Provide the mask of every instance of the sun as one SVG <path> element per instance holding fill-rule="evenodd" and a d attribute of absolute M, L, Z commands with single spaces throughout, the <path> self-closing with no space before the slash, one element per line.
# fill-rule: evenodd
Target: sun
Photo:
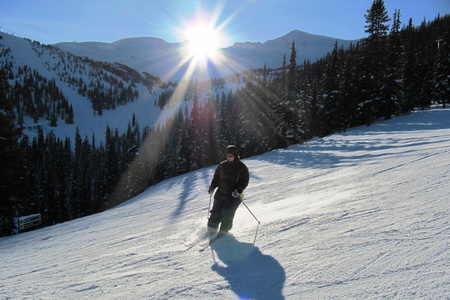
<path fill-rule="evenodd" d="M 217 32 L 214 27 L 209 25 L 199 23 L 201 24 L 197 24 L 189 26 L 186 31 L 186 37 L 188 42 L 189 52 L 189 56 L 197 60 L 213 59 L 219 47 L 219 36 Z"/>
<path fill-rule="evenodd" d="M 217 6 L 213 13 L 200 10 L 196 11 L 194 15 L 183 21 L 176 28 L 176 34 L 183 42 L 177 53 L 178 64 L 168 72 L 168 76 L 177 72 L 182 69 L 184 69 L 182 81 L 188 81 L 194 78 L 198 79 L 207 78 L 210 76 L 217 76 L 219 68 L 234 68 L 234 63 L 230 61 L 226 53 L 222 48 L 225 44 L 231 40 L 225 30 L 226 26 L 231 22 L 233 16 L 226 17 L 219 23 L 219 18 L 222 11 L 221 6 Z"/>

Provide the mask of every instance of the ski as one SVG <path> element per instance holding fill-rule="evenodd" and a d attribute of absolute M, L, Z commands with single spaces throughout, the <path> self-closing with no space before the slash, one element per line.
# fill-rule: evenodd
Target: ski
<path fill-rule="evenodd" d="M 217 236 L 204 243 L 200 245 L 201 249 L 200 248 L 199 252 L 203 252 L 204 250 L 208 248 L 214 243 L 218 240 L 228 235 L 228 233 L 219 233 Z"/>
<path fill-rule="evenodd" d="M 229 235 L 229 233 L 217 232 L 219 231 L 209 228 L 199 228 L 185 240 L 184 245 L 186 246 L 186 250 L 188 250 L 198 246 L 200 252 L 205 250 L 219 239 L 225 236 Z"/>
<path fill-rule="evenodd" d="M 198 245 L 202 248 L 204 248 L 207 243 L 208 245 L 210 241 L 216 238 L 218 233 L 217 229 L 213 229 L 206 227 L 202 227 L 198 229 L 185 240 L 184 244 L 187 248 L 187 250 L 192 248 Z"/>
<path fill-rule="evenodd" d="M 211 243 L 214 243 L 216 239 L 215 239 L 199 245 L 200 247 L 199 252 L 202 252 L 207 249 L 213 244 Z"/>

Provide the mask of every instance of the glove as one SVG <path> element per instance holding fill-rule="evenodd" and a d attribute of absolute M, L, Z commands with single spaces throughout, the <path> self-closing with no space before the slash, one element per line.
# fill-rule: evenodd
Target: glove
<path fill-rule="evenodd" d="M 232 196 L 236 198 L 243 198 L 243 195 L 241 191 L 240 193 L 240 191 L 236 189 L 236 191 L 235 189 L 232 193 Z"/>
<path fill-rule="evenodd" d="M 208 194 L 212 194 L 214 191 L 216 189 L 210 186 L 208 190 Z"/>

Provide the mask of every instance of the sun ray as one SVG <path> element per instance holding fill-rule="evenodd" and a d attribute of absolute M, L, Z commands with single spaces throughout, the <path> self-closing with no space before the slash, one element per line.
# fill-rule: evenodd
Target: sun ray
<path fill-rule="evenodd" d="M 190 24 L 202 24 L 203 27 L 195 28 L 210 38 L 200 42 L 198 47 L 189 48 L 189 43 L 183 43 L 185 46 L 178 54 L 179 63 L 163 77 L 169 78 L 176 73 L 184 69 L 184 73 L 174 92 L 159 117 L 153 124 L 154 128 L 161 126 L 166 127 L 164 131 L 166 135 L 173 129 L 173 118 L 167 118 L 167 114 L 171 108 L 176 107 L 178 103 L 184 98 L 193 79 L 208 80 L 211 76 L 208 69 L 208 63 L 218 67 L 226 73 L 220 75 L 230 74 L 243 69 L 234 61 L 223 50 L 219 49 L 220 41 L 225 37 L 224 32 L 226 25 L 230 23 L 239 10 L 237 7 L 234 14 L 227 17 L 222 23 L 218 24 L 219 17 L 222 11 L 221 7 L 217 6 L 214 13 L 209 18 L 200 18 L 191 22 Z M 132 161 L 128 170 L 133 172 L 135 180 L 140 180 L 152 177 L 155 171 L 152 166 L 155 166 L 160 159 L 160 156 L 164 149 L 154 149 L 154 141 L 164 138 L 158 130 L 152 129 L 148 135 L 143 141 L 139 151 L 143 155 L 137 155 Z M 126 191 L 131 177 L 123 176 L 118 184 L 115 188 L 110 200 L 113 205 Z M 142 167 L 142 159 L 146 154 L 150 156 L 148 164 L 149 170 Z M 187 24 L 183 24 L 183 31 L 188 28 Z M 165 143 L 160 143 L 158 147 L 164 147 Z M 198 39 L 202 38 L 201 34 Z M 201 47 L 207 48 L 206 50 Z"/>

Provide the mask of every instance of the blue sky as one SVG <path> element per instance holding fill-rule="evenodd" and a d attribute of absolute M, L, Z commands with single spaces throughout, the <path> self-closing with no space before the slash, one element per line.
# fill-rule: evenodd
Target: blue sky
<path fill-rule="evenodd" d="M 148 36 L 160 38 L 168 42 L 181 42 L 185 40 L 184 32 L 189 25 L 199 19 L 212 24 L 220 29 L 220 47 L 227 47 L 236 42 L 262 42 L 282 36 L 295 29 L 317 34 L 346 39 L 358 39 L 366 36 L 364 16 L 374 0 L 237 0 L 217 1 L 205 0 L 201 1 L 167 0 L 84 0 L 72 1 L 50 0 L 0 0 L 0 29 L 8 33 L 49 44 L 68 41 L 91 41 L 112 42 L 123 38 Z M 385 0 L 385 5 L 391 18 L 396 8 L 401 10 L 401 21 L 405 26 L 412 17 L 414 25 L 419 25 L 424 19 L 432 20 L 439 14 L 444 15 L 450 13 L 450 0 Z"/>

